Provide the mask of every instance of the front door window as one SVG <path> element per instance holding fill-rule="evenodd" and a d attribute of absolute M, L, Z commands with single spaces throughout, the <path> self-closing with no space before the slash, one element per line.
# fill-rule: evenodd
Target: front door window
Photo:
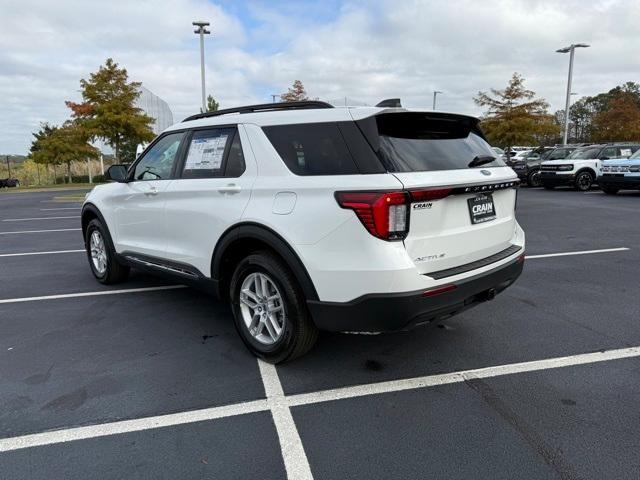
<path fill-rule="evenodd" d="M 167 135 L 163 137 L 149 149 L 135 166 L 133 181 L 166 180 L 171 178 L 171 174 L 177 155 L 178 150 L 184 133 L 180 132 Z"/>

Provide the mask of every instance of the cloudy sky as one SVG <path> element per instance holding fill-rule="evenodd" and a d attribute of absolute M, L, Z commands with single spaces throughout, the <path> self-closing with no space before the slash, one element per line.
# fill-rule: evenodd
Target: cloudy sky
<path fill-rule="evenodd" d="M 302 79 L 310 96 L 330 100 L 345 97 L 372 104 L 384 98 L 400 96 L 406 106 L 430 106 L 433 90 L 442 90 L 437 106 L 443 110 L 481 114 L 471 99 L 480 90 L 504 86 L 514 70 L 524 75 L 528 86 L 549 101 L 553 111 L 563 107 L 569 56 L 554 53 L 557 48 L 584 41 L 593 47 L 577 51 L 573 90 L 580 95 L 592 95 L 627 81 L 640 81 L 640 0 L 442 0 L 405 1 L 325 0 L 319 2 L 289 1 L 191 0 L 0 0 L 2 27 L 0 43 L 0 153 L 26 153 L 34 130 L 43 122 L 62 123 L 69 115 L 63 101 L 79 99 L 79 80 L 95 70 L 109 56 L 128 69 L 130 76 L 170 103 L 176 121 L 198 111 L 200 99 L 199 44 L 190 22 L 196 18 L 211 21 L 213 34 L 206 38 L 207 89 L 226 107 L 272 100 L 270 94 L 284 92 L 294 79 Z"/>

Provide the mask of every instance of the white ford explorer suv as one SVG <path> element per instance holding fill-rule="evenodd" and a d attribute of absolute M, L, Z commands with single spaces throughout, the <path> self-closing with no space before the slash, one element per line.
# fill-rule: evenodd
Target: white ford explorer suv
<path fill-rule="evenodd" d="M 627 158 L 637 151 L 640 145 L 634 144 L 621 143 L 617 144 L 591 145 L 576 149 L 564 159 L 545 161 L 540 164 L 540 182 L 544 188 L 550 190 L 558 186 L 571 186 L 580 191 L 588 191 L 601 173 L 602 161 L 608 159 Z"/>
<path fill-rule="evenodd" d="M 163 132 L 129 168 L 114 164 L 106 174 L 111 183 L 95 187 L 88 195 L 82 211 L 82 226 L 90 267 L 97 280 L 108 285 L 125 280 L 131 267 L 165 274 L 180 282 L 200 286 L 231 303 L 237 330 L 250 351 L 271 362 L 282 362 L 300 356 L 313 346 L 318 330 L 372 332 L 406 329 L 448 317 L 491 298 L 514 282 L 523 269 L 525 238 L 514 216 L 518 178 L 493 152 L 478 127 L 478 119 L 454 114 L 375 107 L 337 108 L 322 102 L 297 102 L 244 107 L 195 115 Z"/>

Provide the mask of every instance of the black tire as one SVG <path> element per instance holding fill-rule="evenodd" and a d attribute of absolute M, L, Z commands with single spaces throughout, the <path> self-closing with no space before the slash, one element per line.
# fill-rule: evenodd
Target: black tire
<path fill-rule="evenodd" d="M 600 186 L 601 190 L 606 194 L 613 195 L 617 194 L 619 190 L 619 188 L 608 186 Z"/>
<path fill-rule="evenodd" d="M 544 189 L 547 190 L 552 190 L 556 187 L 552 185 L 543 185 Z"/>
<path fill-rule="evenodd" d="M 123 265 L 118 262 L 115 256 L 115 250 L 108 230 L 99 219 L 93 219 L 88 225 L 85 234 L 85 247 L 90 267 L 94 276 L 100 283 L 108 285 L 123 282 L 128 278 L 130 270 L 128 266 Z M 92 258 L 91 251 L 91 238 L 94 231 L 98 232 L 104 243 L 104 251 L 106 255 L 106 269 L 102 272 L 98 270 Z"/>
<path fill-rule="evenodd" d="M 285 262 L 275 255 L 267 251 L 260 251 L 247 256 L 239 262 L 232 276 L 230 284 L 230 296 L 235 326 L 245 344 L 252 353 L 268 362 L 276 364 L 292 360 L 303 355 L 313 347 L 317 339 L 318 331 L 308 311 L 304 295 L 297 281 Z M 243 282 L 253 273 L 260 273 L 266 275 L 277 288 L 282 298 L 282 305 L 284 309 L 284 319 L 280 336 L 275 342 L 269 345 L 260 342 L 250 333 L 249 328 L 245 322 L 240 303 L 240 293 Z"/>
<path fill-rule="evenodd" d="M 589 190 L 593 184 L 594 180 L 594 176 L 588 171 L 582 171 L 577 174 L 574 183 L 574 187 L 576 190 L 585 192 Z"/>
<path fill-rule="evenodd" d="M 540 172 L 539 170 L 535 170 L 535 171 L 530 172 L 527 177 L 527 185 L 532 188 L 536 188 L 541 186 Z"/>

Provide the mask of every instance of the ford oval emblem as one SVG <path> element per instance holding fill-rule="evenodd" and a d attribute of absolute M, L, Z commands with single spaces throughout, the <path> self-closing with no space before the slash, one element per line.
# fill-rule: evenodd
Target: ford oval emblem
<path fill-rule="evenodd" d="M 491 174 L 492 173 L 488 170 L 480 170 L 481 173 L 486 176 L 490 176 Z"/>

